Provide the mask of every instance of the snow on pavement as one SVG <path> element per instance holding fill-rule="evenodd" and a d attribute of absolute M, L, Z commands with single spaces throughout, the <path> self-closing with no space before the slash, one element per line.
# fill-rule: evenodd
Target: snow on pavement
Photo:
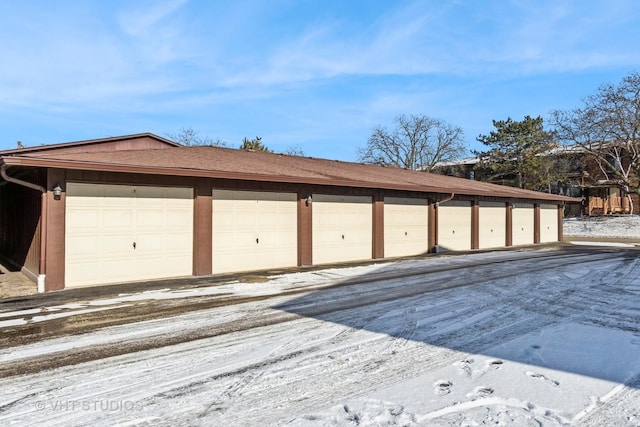
<path fill-rule="evenodd" d="M 409 425 L 475 425 L 481 421 L 505 425 L 563 425 L 577 422 L 597 408 L 601 400 L 595 396 L 606 396 L 622 389 L 618 385 L 630 380 L 640 372 L 639 342 L 627 333 L 574 323 L 549 327 L 489 349 L 481 355 L 460 354 L 459 360 L 447 366 L 375 391 L 332 408 L 321 415 L 315 414 L 294 422 L 293 425 L 344 425 L 351 419 L 357 419 L 360 425 L 400 424 Z M 640 420 L 637 415 L 626 424 L 622 422 L 615 425 L 636 425 Z"/>
<path fill-rule="evenodd" d="M 129 340 L 173 335 L 256 319 L 284 316 L 282 321 L 203 339 L 2 379 L 0 402 L 0 425 L 287 425 L 300 426 L 399 425 L 440 426 L 475 425 L 640 425 L 640 260 L 635 250 L 619 248 L 584 249 L 569 254 L 544 250 L 483 253 L 313 271 L 272 277 L 267 283 L 233 283 L 202 289 L 193 293 L 264 294 L 273 298 L 113 327 L 0 350 L 0 364 L 44 356 L 57 357 L 74 348 L 106 344 L 126 346 Z M 1 319 L 30 321 L 30 316 L 128 304 L 145 298 L 140 295 L 123 295 L 117 298 L 22 313 L 0 313 Z M 395 278 L 391 273 L 432 268 L 431 273 Z M 309 286 L 308 294 L 277 296 L 283 290 Z M 173 291 L 164 290 L 145 297 L 169 298 Z M 366 283 L 366 277 L 389 274 L 389 279 Z M 344 287 L 330 287 L 347 280 L 364 282 Z M 457 287 L 441 288 L 442 283 Z"/>

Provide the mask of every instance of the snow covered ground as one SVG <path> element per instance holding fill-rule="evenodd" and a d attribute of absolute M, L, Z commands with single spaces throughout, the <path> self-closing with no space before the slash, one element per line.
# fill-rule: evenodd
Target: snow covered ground
<path fill-rule="evenodd" d="M 636 215 L 622 215 L 620 216 L 602 216 L 588 217 L 568 218 L 564 220 L 563 231 L 565 236 L 588 237 L 606 237 L 617 238 L 640 239 L 640 216 Z"/>
<path fill-rule="evenodd" d="M 499 425 L 508 426 L 640 426 L 640 249 L 578 246 L 443 256 L 354 267 L 319 270 L 275 276 L 264 283 L 226 283 L 185 290 L 168 289 L 67 304 L 26 308 L 20 311 L 0 311 L 0 332 L 46 324 L 56 318 L 94 310 L 124 308 L 129 305 L 174 298 L 214 298 L 221 295 L 260 296 L 265 299 L 117 326 L 0 349 L 0 366 L 28 365 L 42 358 L 60 358 L 71 352 L 98 352 L 110 346 L 125 347 L 152 340 L 160 341 L 205 330 L 221 330 L 214 336 L 103 358 L 0 380 L 0 426 L 95 425 L 356 426 L 400 425 L 417 426 Z M 292 290 L 304 291 L 297 294 L 281 295 Z"/>

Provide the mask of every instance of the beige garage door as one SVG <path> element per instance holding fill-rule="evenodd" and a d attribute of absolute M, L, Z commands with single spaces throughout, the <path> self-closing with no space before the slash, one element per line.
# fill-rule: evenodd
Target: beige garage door
<path fill-rule="evenodd" d="M 502 247 L 506 246 L 506 207 L 505 203 L 480 201 L 479 204 L 479 249 Z"/>
<path fill-rule="evenodd" d="M 439 250 L 467 250 L 471 249 L 471 203 L 466 201 L 449 201 L 441 204 L 437 207 L 438 223 L 438 242 Z"/>
<path fill-rule="evenodd" d="M 295 193 L 280 193 L 225 190 L 213 190 L 213 233 L 212 264 L 214 273 L 233 272 L 295 266 L 297 265 L 297 197 Z"/>
<path fill-rule="evenodd" d="M 312 258 L 314 264 L 318 264 L 367 259 L 372 259 L 372 197 L 360 196 L 342 196 L 313 194 L 312 210 Z"/>
<path fill-rule="evenodd" d="M 540 239 L 541 243 L 550 242 L 558 242 L 558 209 L 556 205 L 541 205 L 540 210 Z"/>
<path fill-rule="evenodd" d="M 70 287 L 192 275 L 193 267 L 193 189 L 181 188 L 69 183 L 66 193 L 65 246 L 65 286 Z"/>
<path fill-rule="evenodd" d="M 406 198 L 384 197 L 384 256 L 388 257 L 407 256 L 421 254 L 427 252 L 428 248 L 428 203 L 427 199 Z"/>
<path fill-rule="evenodd" d="M 534 244 L 534 208 L 533 204 L 513 204 L 512 215 L 512 244 L 517 245 Z"/>

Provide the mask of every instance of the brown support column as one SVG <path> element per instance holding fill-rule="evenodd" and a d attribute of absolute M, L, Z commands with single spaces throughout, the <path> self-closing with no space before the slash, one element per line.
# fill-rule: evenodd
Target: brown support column
<path fill-rule="evenodd" d="M 505 246 L 509 247 L 513 245 L 512 235 L 513 227 L 512 225 L 513 205 L 511 202 L 506 202 L 506 237 Z"/>
<path fill-rule="evenodd" d="M 541 239 L 540 240 L 541 234 L 541 219 L 540 210 L 541 208 L 539 203 L 534 203 L 534 244 L 539 244 Z"/>
<path fill-rule="evenodd" d="M 45 292 L 64 289 L 65 285 L 65 214 L 66 192 L 66 174 L 65 170 L 59 169 L 47 169 L 47 183 L 46 187 L 47 191 L 43 197 L 43 201 L 46 205 L 45 217 L 41 218 L 42 222 L 42 233 L 41 238 L 44 239 L 44 254 L 40 254 L 43 258 L 44 270 L 39 273 L 45 275 Z M 64 190 L 59 198 L 54 198 L 52 190 L 57 184 Z"/>
<path fill-rule="evenodd" d="M 479 202 L 477 198 L 472 201 L 471 212 L 471 249 L 478 249 L 480 245 L 479 244 Z"/>
<path fill-rule="evenodd" d="M 373 222 L 372 220 L 373 228 L 372 232 L 373 236 L 372 258 L 375 259 L 384 258 L 384 196 L 382 191 L 375 191 L 373 198 Z"/>
<path fill-rule="evenodd" d="M 194 211 L 194 225 L 193 272 L 194 276 L 203 276 L 212 274 L 212 247 L 213 243 L 212 238 L 212 229 L 213 223 L 212 212 L 213 208 L 212 203 L 212 188 L 211 181 L 207 179 L 201 179 L 197 181 L 195 188 Z"/>
<path fill-rule="evenodd" d="M 437 211 L 436 204 L 433 200 L 429 200 L 428 209 L 428 252 L 432 253 L 435 252 L 436 245 L 438 244 L 437 221 Z"/>
<path fill-rule="evenodd" d="M 563 242 L 563 205 L 559 204 L 557 208 L 558 228 L 558 240 L 559 242 Z"/>
<path fill-rule="evenodd" d="M 312 210 L 313 198 L 310 187 L 304 187 L 298 191 L 298 220 L 298 266 L 312 265 Z"/>

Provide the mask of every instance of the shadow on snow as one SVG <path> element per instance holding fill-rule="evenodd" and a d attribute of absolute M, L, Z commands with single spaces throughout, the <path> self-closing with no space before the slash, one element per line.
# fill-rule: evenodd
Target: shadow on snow
<path fill-rule="evenodd" d="M 385 264 L 371 275 L 383 280 L 370 281 L 367 277 L 349 278 L 335 286 L 292 299 L 273 308 L 345 326 L 472 354 L 477 354 L 621 383 L 640 388 L 640 253 L 635 250 L 567 247 L 554 252 L 543 260 L 523 256 L 505 261 L 499 257 L 457 257 L 469 260 L 463 262 L 423 260 Z"/>

